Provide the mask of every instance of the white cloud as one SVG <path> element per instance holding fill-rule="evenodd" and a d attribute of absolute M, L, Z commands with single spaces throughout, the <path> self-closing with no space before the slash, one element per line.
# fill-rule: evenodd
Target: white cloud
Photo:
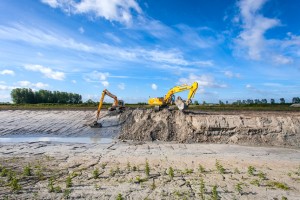
<path fill-rule="evenodd" d="M 109 82 L 107 81 L 101 81 L 101 82 L 104 87 L 108 87 L 109 86 Z"/>
<path fill-rule="evenodd" d="M 257 60 L 261 60 L 261 54 L 264 50 L 266 44 L 266 40 L 264 36 L 267 30 L 280 25 L 280 21 L 276 19 L 267 18 L 258 13 L 267 0 L 241 0 L 238 4 L 240 11 L 240 18 L 242 22 L 243 29 L 236 41 L 240 48 L 244 49 L 247 53 L 250 59 Z"/>
<path fill-rule="evenodd" d="M 81 34 L 83 34 L 85 31 L 83 27 L 81 27 L 78 29 Z"/>
<path fill-rule="evenodd" d="M 198 76 L 194 74 L 190 74 L 188 78 L 180 78 L 179 81 L 180 84 L 191 84 L 196 81 L 197 83 L 198 81 L 198 86 L 203 88 L 207 87 L 212 88 L 225 88 L 228 86 L 225 84 L 217 83 L 213 77 L 209 75 L 202 75 Z"/>
<path fill-rule="evenodd" d="M 157 90 L 158 86 L 157 85 L 153 83 L 151 86 L 151 87 L 153 90 Z"/>
<path fill-rule="evenodd" d="M 113 46 L 103 43 L 91 44 L 87 44 L 79 42 L 75 40 L 69 36 L 64 36 L 64 34 L 55 34 L 56 30 L 53 31 L 49 30 L 44 30 L 36 28 L 25 26 L 21 24 L 14 24 L 10 26 L 6 26 L 0 25 L 0 39 L 16 41 L 20 41 L 28 43 L 32 45 L 43 46 L 52 46 L 62 48 L 72 49 L 73 50 L 101 55 L 102 58 L 106 60 L 120 61 L 141 62 L 155 62 L 163 64 L 177 65 L 184 66 L 192 65 L 199 66 L 214 66 L 213 61 L 209 60 L 202 60 L 190 61 L 184 58 L 183 53 L 180 49 L 146 49 L 138 47 L 139 48 L 130 48 L 122 46 Z"/>
<path fill-rule="evenodd" d="M 0 84 L 0 90 L 11 90 L 17 88 L 14 86 L 9 86 Z"/>
<path fill-rule="evenodd" d="M 108 32 L 109 33 L 105 33 L 105 36 L 110 39 L 116 43 L 121 43 L 121 39 L 112 33 Z"/>
<path fill-rule="evenodd" d="M 96 82 L 101 83 L 104 87 L 108 87 L 109 85 L 109 83 L 107 79 L 109 77 L 109 73 L 106 72 L 104 73 L 96 71 L 94 71 L 90 73 L 84 75 L 84 80 L 86 80 L 88 82 Z"/>
<path fill-rule="evenodd" d="M 35 88 L 39 89 L 46 88 L 50 85 L 46 84 L 45 84 L 41 82 L 36 83 L 32 83 L 28 81 L 20 81 L 16 84 L 21 87 Z"/>
<path fill-rule="evenodd" d="M 273 59 L 274 63 L 279 64 L 289 64 L 293 63 L 293 59 L 289 57 L 286 57 L 282 55 L 276 55 L 278 56 L 274 56 Z"/>
<path fill-rule="evenodd" d="M 229 78 L 240 78 L 240 74 L 238 73 L 234 73 L 231 71 L 224 71 L 224 75 Z"/>
<path fill-rule="evenodd" d="M 124 83 L 120 83 L 118 86 L 119 89 L 124 90 L 125 88 L 125 84 Z"/>
<path fill-rule="evenodd" d="M 14 71 L 5 69 L 5 70 L 0 71 L 0 75 L 13 75 L 11 76 L 15 75 L 15 72 Z"/>
<path fill-rule="evenodd" d="M 53 46 L 81 51 L 89 52 L 93 51 L 92 47 L 90 46 L 76 41 L 72 38 L 68 37 L 64 37 L 62 33 L 61 34 L 57 34 L 50 30 L 44 30 L 32 27 L 25 26 L 21 24 L 14 24 L 10 26 L 8 26 L 0 25 L 0 39 L 10 40 L 15 41 L 22 41 L 27 43 L 34 44 L 40 46 L 40 45 Z"/>
<path fill-rule="evenodd" d="M 24 66 L 26 70 L 35 71 L 39 72 L 43 74 L 48 78 L 54 79 L 57 80 L 64 80 L 65 76 L 66 75 L 62 72 L 56 71 L 54 71 L 50 68 L 39 65 L 26 65 Z"/>
<path fill-rule="evenodd" d="M 72 83 L 76 84 L 78 82 L 76 80 L 72 80 Z"/>
<path fill-rule="evenodd" d="M 105 72 L 107 73 L 97 72 L 99 71 L 94 71 L 88 74 L 84 75 L 84 79 L 89 82 L 97 82 L 104 81 L 108 78 L 109 74 L 110 73 Z"/>
<path fill-rule="evenodd" d="M 41 2 L 45 3 L 54 8 L 58 7 L 59 5 L 58 0 L 41 0 Z"/>
<path fill-rule="evenodd" d="M 82 14 L 93 15 L 96 17 L 102 17 L 110 21 L 116 21 L 125 24 L 130 24 L 132 20 L 132 15 L 133 11 L 140 14 L 142 13 L 141 9 L 138 4 L 135 0 L 84 0 L 80 1 L 74 0 L 42 0 L 42 2 L 54 8 L 59 8 L 68 14 L 72 13 L 75 14 Z"/>

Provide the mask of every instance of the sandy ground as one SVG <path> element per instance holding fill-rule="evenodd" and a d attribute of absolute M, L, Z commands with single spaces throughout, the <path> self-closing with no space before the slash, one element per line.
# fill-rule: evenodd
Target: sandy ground
<path fill-rule="evenodd" d="M 69 197 L 79 199 L 116 199 L 119 194 L 126 199 L 201 199 L 200 181 L 203 179 L 206 191 L 203 195 L 207 198 L 211 197 L 212 186 L 217 185 L 217 191 L 220 198 L 225 199 L 281 199 L 285 196 L 289 199 L 300 199 L 300 150 L 295 149 L 272 148 L 237 146 L 238 145 L 152 143 L 116 142 L 109 144 L 80 144 L 40 142 L 34 143 L 13 143 L 1 145 L 0 153 L 2 172 L 4 168 L 14 171 L 18 184 L 23 188 L 18 191 L 13 191 L 13 186 L 9 184 L 8 177 L 1 177 L 0 196 L 12 199 L 56 199 Z M 59 186 L 62 191 L 50 192 L 49 180 L 53 177 L 53 187 Z M 24 175 L 24 168 L 30 164 L 31 176 Z M 150 171 L 149 176 L 145 174 L 146 159 L 149 163 Z M 216 167 L 216 159 L 225 170 L 223 174 Z M 72 186 L 66 188 L 66 182 L 68 175 L 71 179 Z M 248 173 L 249 166 L 254 166 L 253 175 Z M 100 171 L 98 177 L 92 176 L 96 168 Z M 170 174 L 169 167 L 174 168 L 174 178 Z M 204 170 L 198 170 L 201 164 Z M 238 193 L 238 184 L 241 188 Z"/>
<path fill-rule="evenodd" d="M 300 199 L 300 148 L 256 147 L 222 144 L 182 144 L 166 142 L 139 142 L 115 140 L 111 143 L 99 144 L 44 142 L 0 143 L 0 199 L 115 199 L 119 196 L 125 199 L 204 199 L 213 199 L 213 187 L 216 186 L 216 197 L 223 199 L 286 199 Z M 114 138 L 118 137 L 121 123 L 118 116 L 107 116 L 99 121 L 105 126 L 101 129 L 91 129 L 86 124 L 94 120 L 95 112 L 85 111 L 37 111 L 0 111 L 0 133 L 2 137 L 34 135 L 59 136 L 96 136 Z M 149 166 L 149 175 L 145 171 L 147 162 Z"/>

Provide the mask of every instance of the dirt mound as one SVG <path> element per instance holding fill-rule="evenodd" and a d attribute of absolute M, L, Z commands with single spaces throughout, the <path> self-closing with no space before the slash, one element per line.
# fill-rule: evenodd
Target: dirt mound
<path fill-rule="evenodd" d="M 291 114 L 285 113 L 262 113 L 240 114 L 236 113 L 232 114 L 204 113 L 183 113 L 179 111 L 175 111 L 163 110 L 159 112 L 155 112 L 151 110 L 137 110 L 125 111 L 120 117 L 120 121 L 124 121 L 119 138 L 124 139 L 146 141 L 153 141 L 157 140 L 164 141 L 175 141 L 183 143 L 227 143 L 251 145 L 255 145 L 300 147 L 300 114 L 296 113 Z"/>

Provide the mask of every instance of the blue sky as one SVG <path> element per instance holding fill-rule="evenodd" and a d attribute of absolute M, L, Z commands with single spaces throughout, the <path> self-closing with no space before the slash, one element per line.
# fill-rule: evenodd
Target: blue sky
<path fill-rule="evenodd" d="M 299 15 L 300 0 L 229 0 L 225 1 L 215 0 L 197 0 L 183 1 L 165 0 L 161 1 L 145 0 L 2 0 L 0 4 L 0 101 L 10 101 L 10 92 L 13 88 L 24 87 L 80 93 L 84 100 L 91 99 L 98 100 L 102 90 L 106 88 L 127 102 L 146 102 L 148 97 L 162 96 L 172 87 L 179 84 L 190 84 L 196 80 L 200 84 L 195 99 L 201 102 L 234 101 L 238 99 L 273 98 L 277 101 L 282 97 L 289 101 L 294 97 L 300 96 L 300 26 Z M 180 93 L 181 97 L 186 98 L 187 93 Z"/>

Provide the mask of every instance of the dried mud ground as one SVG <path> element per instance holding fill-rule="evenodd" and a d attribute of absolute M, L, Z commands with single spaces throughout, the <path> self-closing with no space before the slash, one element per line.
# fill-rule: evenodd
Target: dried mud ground
<path fill-rule="evenodd" d="M 1 145 L 0 150 L 1 165 L 0 190 L 1 199 L 64 199 L 68 198 L 75 199 L 116 199 L 120 197 L 127 199 L 201 199 L 202 195 L 207 199 L 213 199 L 213 194 L 217 194 L 220 199 L 300 199 L 300 150 L 296 149 L 256 147 L 251 147 L 223 144 L 184 144 L 149 142 L 145 143 L 125 142 L 114 142 L 110 144 L 82 144 L 39 142 L 32 143 L 13 143 Z M 149 167 L 149 176 L 146 172 L 146 161 Z M 212 193 L 212 188 L 217 185 L 216 192 Z M 201 179 L 203 182 L 201 190 Z"/>
<path fill-rule="evenodd" d="M 88 143 L 31 142 L 11 143 L 4 142 L 0 143 L 0 199 L 113 199 L 211 199 L 300 199 L 300 151 L 296 144 L 294 148 L 272 147 L 260 147 L 242 146 L 235 144 L 182 144 L 174 142 L 156 141 L 152 142 L 114 140 L 108 144 Z M 68 136 L 91 137 L 95 136 L 117 138 L 121 128 L 118 116 L 106 116 L 100 120 L 104 125 L 102 129 L 91 129 L 86 124 L 94 119 L 95 111 L 0 111 L 0 137 L 16 137 L 20 134 L 26 136 Z M 291 115 L 274 113 L 285 118 L 291 118 Z M 299 113 L 294 124 L 298 125 Z M 296 137 L 292 135 L 288 138 Z"/>

